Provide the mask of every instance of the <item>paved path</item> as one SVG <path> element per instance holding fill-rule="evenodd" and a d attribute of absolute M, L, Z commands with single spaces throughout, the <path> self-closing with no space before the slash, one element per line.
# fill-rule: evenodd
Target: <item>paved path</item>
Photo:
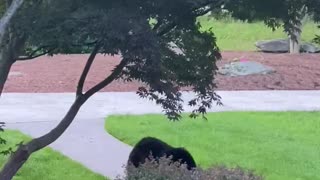
<path fill-rule="evenodd" d="M 98 93 L 89 100 L 82 108 L 71 127 L 63 134 L 63 136 L 51 145 L 52 148 L 83 164 L 90 169 L 96 172 L 112 178 L 123 172 L 122 165 L 126 163 L 131 147 L 118 141 L 104 131 L 104 119 L 107 115 L 114 114 L 130 114 L 161 113 L 161 108 L 146 100 L 139 99 L 135 93 Z M 13 94 L 9 93 L 2 96 L 0 100 L 0 121 L 6 122 L 8 128 L 17 129 L 33 137 L 37 137 L 47 132 L 55 126 L 67 111 L 74 99 L 74 94 L 67 93 L 59 94 Z M 217 92 L 223 99 L 224 107 L 214 107 L 209 111 L 297 111 L 320 111 L 320 91 L 239 91 L 237 92 Z M 192 93 L 184 93 L 183 96 L 186 101 L 192 97 Z M 185 110 L 190 111 L 190 107 Z"/>

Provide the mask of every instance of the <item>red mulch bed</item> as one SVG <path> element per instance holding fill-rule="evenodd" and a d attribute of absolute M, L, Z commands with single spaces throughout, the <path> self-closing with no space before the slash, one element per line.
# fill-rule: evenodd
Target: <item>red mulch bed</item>
<path fill-rule="evenodd" d="M 218 86 L 218 90 L 320 90 L 320 54 L 303 54 L 299 55 L 279 54 L 270 54 L 254 52 L 223 52 L 223 60 L 218 63 L 219 67 L 235 58 L 243 57 L 247 59 L 259 62 L 274 68 L 278 72 L 268 75 L 254 75 L 242 77 L 229 77 L 218 75 L 216 79 Z M 15 63 L 11 70 L 12 74 L 7 81 L 4 92 L 75 92 L 77 82 L 85 63 L 88 55 L 58 55 L 53 57 L 43 57 L 29 61 Z M 91 87 L 108 75 L 115 65 L 119 64 L 119 58 L 99 55 L 96 60 L 92 68 L 89 76 L 86 82 L 85 89 Z M 102 91 L 136 91 L 140 84 L 136 82 L 126 83 L 117 80 Z"/>

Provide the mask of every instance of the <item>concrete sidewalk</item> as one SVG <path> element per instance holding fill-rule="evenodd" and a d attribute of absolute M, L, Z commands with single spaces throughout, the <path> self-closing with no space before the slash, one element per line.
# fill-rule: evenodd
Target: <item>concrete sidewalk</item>
<path fill-rule="evenodd" d="M 134 93 L 129 92 L 127 93 L 99 93 L 92 97 L 82 108 L 71 127 L 55 142 L 50 146 L 54 149 L 83 164 L 90 169 L 111 178 L 123 173 L 122 165 L 126 163 L 131 147 L 117 140 L 105 132 L 104 127 L 104 120 L 107 115 L 114 114 L 132 114 L 161 113 L 161 108 L 152 102 L 141 99 Z M 7 123 L 7 127 L 11 129 L 17 129 L 26 134 L 36 137 L 44 134 L 54 127 L 63 117 L 74 100 L 75 95 L 70 93 L 48 94 L 23 94 L 9 93 L 2 96 L 0 100 L 0 121 Z M 214 112 L 217 111 L 320 111 L 320 91 L 219 91 L 218 93 L 222 98 L 224 106 L 215 106 L 208 111 Z M 193 93 L 183 93 L 183 99 L 186 100 L 185 105 L 186 112 L 190 112 L 192 109 L 186 106 L 188 100 L 192 98 Z"/>

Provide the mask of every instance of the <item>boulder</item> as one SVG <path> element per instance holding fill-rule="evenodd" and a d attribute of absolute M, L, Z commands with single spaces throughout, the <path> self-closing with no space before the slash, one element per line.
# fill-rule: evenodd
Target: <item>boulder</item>
<path fill-rule="evenodd" d="M 277 39 L 275 40 L 269 40 L 259 41 L 255 44 L 257 48 L 263 52 L 274 53 L 286 53 L 290 51 L 290 44 L 288 39 Z M 303 42 L 301 45 L 301 52 L 310 53 L 320 53 L 320 48 L 319 48 L 315 45 L 311 43 L 307 43 Z"/>
<path fill-rule="evenodd" d="M 311 43 L 303 43 L 301 46 L 301 50 L 302 52 L 311 53 L 320 53 L 320 48 L 319 48 L 313 44 Z"/>
<path fill-rule="evenodd" d="M 246 61 L 244 62 L 233 62 L 225 65 L 221 68 L 218 70 L 219 74 L 227 76 L 243 76 L 250 75 L 261 74 L 265 75 L 266 74 L 270 74 L 275 72 L 275 70 L 270 67 L 264 65 L 260 63 L 252 61 Z"/>
<path fill-rule="evenodd" d="M 284 53 L 289 52 L 290 47 L 289 44 L 289 40 L 287 39 L 280 39 L 276 40 L 265 40 L 256 42 L 256 44 L 255 44 L 257 48 L 264 52 L 275 53 Z"/>

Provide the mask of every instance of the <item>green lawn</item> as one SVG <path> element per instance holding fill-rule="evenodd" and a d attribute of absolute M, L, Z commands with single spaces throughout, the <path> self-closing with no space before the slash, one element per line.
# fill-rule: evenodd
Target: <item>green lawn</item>
<path fill-rule="evenodd" d="M 278 29 L 278 30 L 274 32 L 269 28 L 262 23 L 264 22 L 246 23 L 239 21 L 221 21 L 223 20 L 218 21 L 207 17 L 200 17 L 199 21 L 203 27 L 204 30 L 207 30 L 212 27 L 212 30 L 215 34 L 217 38 L 217 43 L 221 50 L 226 51 L 251 51 L 256 50 L 255 42 L 261 40 L 267 40 L 281 38 L 285 38 L 286 36 L 282 29 Z M 302 37 L 303 41 L 311 42 L 315 38 L 315 34 L 320 34 L 320 30 L 317 28 L 317 24 L 312 22 L 308 22 L 304 27 Z"/>
<path fill-rule="evenodd" d="M 224 164 L 229 167 L 233 167 L 238 165 L 244 168 L 254 170 L 258 173 L 266 177 L 267 180 L 291 180 L 295 179 L 312 180 L 320 179 L 320 112 L 282 112 L 276 113 L 272 112 L 228 112 L 226 113 L 214 113 L 208 114 L 208 121 L 200 119 L 195 120 L 187 118 L 179 122 L 170 122 L 166 120 L 164 116 L 159 115 L 125 116 L 109 116 L 106 122 L 106 128 L 109 133 L 128 144 L 133 145 L 142 138 L 146 136 L 150 136 L 157 137 L 165 141 L 174 146 L 182 146 L 187 148 L 191 152 L 198 164 L 202 167 L 206 168 L 212 165 Z"/>
<path fill-rule="evenodd" d="M 27 162 L 14 178 L 14 180 L 105 180 L 106 178 L 100 175 L 94 173 L 78 163 L 75 162 L 55 151 L 49 148 L 45 148 L 45 149 L 35 153 Z M 12 147 L 23 140 L 26 141 L 30 138 L 16 131 L 6 131 L 5 133 L 1 133 L 1 136 L 5 138 L 8 142 L 7 146 L 1 145 L 0 150 L 2 150 L 7 147 Z M 0 154 L 0 163 L 2 167 L 7 158 Z"/>

